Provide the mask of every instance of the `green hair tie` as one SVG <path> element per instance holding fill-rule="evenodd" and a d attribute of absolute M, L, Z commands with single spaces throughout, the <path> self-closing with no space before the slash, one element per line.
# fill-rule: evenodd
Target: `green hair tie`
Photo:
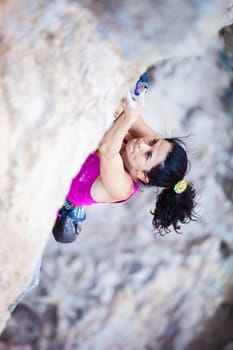
<path fill-rule="evenodd" d="M 173 189 L 175 193 L 179 194 L 185 191 L 187 187 L 188 184 L 186 180 L 182 179 L 184 180 L 179 180 L 181 181 L 177 182 Z"/>

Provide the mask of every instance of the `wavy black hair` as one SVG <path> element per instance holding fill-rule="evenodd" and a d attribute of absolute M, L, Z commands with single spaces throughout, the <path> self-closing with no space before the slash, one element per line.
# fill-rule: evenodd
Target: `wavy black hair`
<path fill-rule="evenodd" d="M 189 163 L 185 149 L 185 142 L 180 138 L 165 138 L 172 146 L 171 150 L 164 161 L 151 169 L 147 174 L 149 181 L 148 185 L 156 186 L 164 188 L 158 196 L 157 194 L 155 209 L 150 213 L 153 215 L 153 219 L 152 223 L 154 228 L 162 235 L 171 232 L 170 225 L 174 228 L 177 233 L 181 233 L 179 223 L 187 223 L 192 220 L 195 221 L 197 217 L 194 211 L 196 204 L 194 200 L 196 194 L 193 185 L 189 182 L 185 191 L 179 194 L 174 191 L 174 187 L 177 182 L 183 179 L 187 171 Z"/>

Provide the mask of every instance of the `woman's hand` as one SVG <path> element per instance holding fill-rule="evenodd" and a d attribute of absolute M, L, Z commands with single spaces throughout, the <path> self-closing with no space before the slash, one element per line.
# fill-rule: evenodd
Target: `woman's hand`
<path fill-rule="evenodd" d="M 124 109 L 126 117 L 130 119 L 131 122 L 133 122 L 137 120 L 141 113 L 144 103 L 144 96 L 145 90 L 138 96 L 136 96 L 131 90 L 128 94 L 122 101 L 122 105 Z"/>

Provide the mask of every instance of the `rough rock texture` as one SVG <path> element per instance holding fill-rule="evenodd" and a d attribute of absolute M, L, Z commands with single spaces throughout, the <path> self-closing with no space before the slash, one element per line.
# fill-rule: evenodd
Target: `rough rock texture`
<path fill-rule="evenodd" d="M 106 40 L 113 41 L 120 49 L 126 59 L 140 63 L 145 62 L 149 65 L 160 58 L 175 56 L 185 56 L 196 55 L 204 50 L 211 45 L 215 45 L 216 32 L 230 20 L 230 13 L 232 5 L 229 1 L 206 1 L 196 0 L 192 1 L 148 0 L 135 2 L 134 0 L 108 2 L 110 1 L 81 0 L 82 4 L 98 17 L 98 30 Z"/>
<path fill-rule="evenodd" d="M 147 104 L 144 112 L 152 126 L 164 133 L 175 134 L 192 133 L 190 143 L 192 166 L 189 179 L 194 181 L 199 192 L 199 213 L 201 220 L 184 228 L 184 236 L 171 235 L 155 241 L 151 233 L 149 211 L 153 205 L 153 194 L 145 191 L 133 202 L 120 206 L 101 206 L 90 208 L 85 229 L 78 243 L 66 248 L 49 241 L 44 259 L 40 285 L 26 305 L 22 304 L 16 309 L 7 329 L 2 335 L 0 346 L 8 349 L 20 343 L 30 347 L 71 349 L 73 345 L 81 349 L 182 349 L 189 344 L 191 349 L 200 349 L 192 338 L 205 332 L 204 321 L 213 318 L 210 334 L 215 334 L 214 321 L 224 302 L 230 316 L 232 313 L 232 262 L 233 256 L 231 191 L 226 193 L 224 177 L 232 161 L 232 81 L 231 72 L 223 53 L 223 43 L 217 33 L 225 24 L 230 25 L 232 18 L 232 3 L 225 1 L 189 1 L 168 2 L 164 1 L 139 2 L 136 7 L 133 2 L 117 2 L 117 7 L 105 2 L 83 1 L 10 1 L 0 2 L 0 58 L 1 80 L 0 84 L 1 146 L 1 175 L 0 220 L 1 224 L 0 285 L 0 329 L 4 328 L 9 308 L 28 285 L 48 239 L 56 210 L 62 201 L 69 185 L 69 181 L 87 155 L 96 146 L 105 129 L 110 125 L 115 108 L 120 98 L 144 69 L 150 67 L 151 77 L 156 83 L 147 94 Z M 207 349 L 226 348 L 232 340 L 232 328 L 222 338 L 220 343 Z M 167 56 L 190 56 L 195 57 L 164 60 Z M 14 322 L 22 327 L 16 335 Z M 32 324 L 21 322 L 30 319 Z M 34 331 L 26 333 L 27 327 Z"/>
<path fill-rule="evenodd" d="M 135 72 L 128 70 L 127 64 L 123 64 L 119 54 L 101 40 L 95 32 L 94 19 L 77 4 L 71 3 L 39 1 L 34 4 L 28 1 L 12 1 L 1 4 L 2 15 L 1 22 L 1 84 L 0 88 L 1 100 L 1 140 L 2 157 L 1 162 L 1 225 L 2 229 L 1 250 L 1 298 L 0 311 L 2 328 L 5 321 L 7 308 L 25 288 L 31 279 L 35 265 L 43 250 L 50 232 L 56 210 L 62 201 L 69 185 L 69 181 L 88 153 L 94 148 L 110 121 L 124 80 L 124 74 L 129 78 Z"/>

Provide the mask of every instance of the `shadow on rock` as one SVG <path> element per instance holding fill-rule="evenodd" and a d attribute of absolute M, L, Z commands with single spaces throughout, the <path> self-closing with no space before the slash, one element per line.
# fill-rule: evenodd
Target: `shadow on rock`
<path fill-rule="evenodd" d="M 233 303 L 225 303 L 220 305 L 215 314 L 212 318 L 207 321 L 204 327 L 202 332 L 195 337 L 185 348 L 185 350 L 233 350 Z"/>

